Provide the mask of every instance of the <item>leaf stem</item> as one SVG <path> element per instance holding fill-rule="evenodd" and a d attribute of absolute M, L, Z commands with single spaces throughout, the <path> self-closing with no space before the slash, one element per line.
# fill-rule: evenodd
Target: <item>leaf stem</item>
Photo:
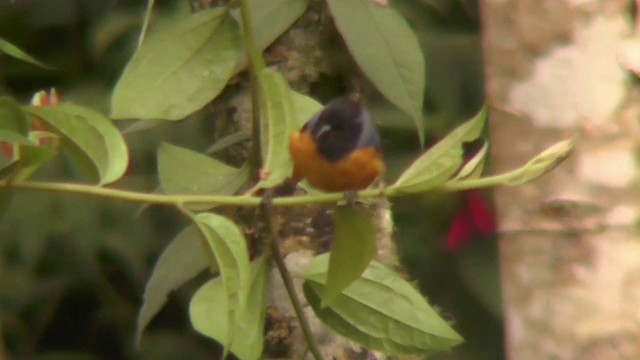
<path fill-rule="evenodd" d="M 15 182 L 5 180 L 0 182 L 0 192 L 12 190 L 25 191 L 34 191 L 81 194 L 114 200 L 137 203 L 147 203 L 155 205 L 187 206 L 192 205 L 236 206 L 249 207 L 259 207 L 262 201 L 260 197 L 244 195 L 204 195 L 151 193 L 102 187 L 101 186 L 72 183 L 68 183 L 33 181 Z M 418 192 L 405 193 L 398 189 L 392 187 L 381 189 L 372 189 L 362 190 L 357 193 L 357 198 L 363 200 L 384 197 L 415 196 L 421 194 L 437 192 L 451 192 L 500 185 L 496 182 L 503 179 L 500 175 L 484 178 L 449 182 L 434 188 Z M 292 197 L 275 197 L 270 204 L 275 207 L 286 207 L 304 205 L 334 204 L 345 200 L 343 193 L 327 193 L 325 194 L 304 195 Z"/>
<path fill-rule="evenodd" d="M 267 232 L 267 236 L 268 248 L 277 268 L 293 307 L 299 322 L 300 328 L 307 343 L 310 352 L 316 360 L 322 360 L 323 358 L 316 343 L 311 330 L 300 301 L 296 292 L 291 275 L 287 268 L 281 253 L 277 241 L 277 236 L 273 228 L 271 207 L 272 201 L 271 192 L 267 191 L 262 199 L 261 204 L 263 219 Z"/>
<path fill-rule="evenodd" d="M 139 50 L 142 45 L 143 42 L 147 33 L 148 27 L 150 23 L 154 5 L 155 1 L 156 0 L 148 0 L 147 2 L 147 6 L 145 10 L 143 23 L 141 31 L 138 40 L 137 49 Z"/>
<path fill-rule="evenodd" d="M 252 144 L 250 160 L 249 159 L 250 174 L 256 174 L 261 164 L 260 113 L 260 97 L 262 96 L 259 81 L 259 74 L 265 67 L 265 63 L 256 46 L 254 35 L 253 24 L 247 0 L 240 0 L 240 8 L 244 40 L 249 59 L 251 78 L 252 114 Z"/>
<path fill-rule="evenodd" d="M 261 197 L 248 196 L 205 195 L 173 194 L 150 193 L 102 187 L 94 185 L 32 181 L 13 183 L 6 181 L 0 181 L 0 192 L 12 190 L 24 191 L 28 190 L 35 191 L 80 194 L 109 199 L 137 203 L 149 203 L 155 205 L 187 206 L 192 205 L 239 206 L 248 207 L 256 207 L 260 205 Z M 333 193 L 332 194 L 310 195 L 291 197 L 280 197 L 273 199 L 272 206 L 294 206 L 306 204 L 326 204 L 335 203 L 344 199 L 343 193 Z M 359 198 L 370 198 L 382 196 L 381 190 L 366 190 L 359 193 Z"/>

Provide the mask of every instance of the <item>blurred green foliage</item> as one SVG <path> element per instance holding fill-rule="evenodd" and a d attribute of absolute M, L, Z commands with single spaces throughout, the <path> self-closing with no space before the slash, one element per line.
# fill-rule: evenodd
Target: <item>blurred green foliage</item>
<path fill-rule="evenodd" d="M 173 209 L 150 208 L 140 213 L 137 206 L 99 201 L 84 197 L 37 193 L 14 193 L 11 207 L 0 220 L 0 321 L 4 342 L 0 341 L 0 355 L 11 354 L 16 358 L 48 359 L 141 358 L 147 359 L 212 358 L 211 343 L 192 330 L 184 310 L 194 288 L 189 286 L 174 295 L 146 334 L 139 353 L 133 348 L 135 322 L 143 288 L 156 257 L 185 224 Z M 45 69 L 0 55 L 0 95 L 10 95 L 26 103 L 34 92 L 56 86 L 63 98 L 107 113 L 111 89 L 136 47 L 145 3 L 131 0 L 0 0 L 0 36 L 55 69 Z M 463 203 L 458 195 L 443 195 L 399 200 L 393 204 L 401 255 L 410 272 L 444 316 L 454 321 L 467 342 L 450 354 L 437 355 L 442 358 L 495 359 L 502 357 L 502 324 L 494 309 L 499 293 L 478 294 L 476 281 L 483 281 L 482 289 L 495 289 L 498 282 L 496 248 L 490 241 L 476 243 L 458 253 L 446 252 L 444 241 L 453 217 Z M 478 8 L 475 0 L 405 0 L 394 2 L 417 32 L 428 64 L 424 115 L 427 144 L 433 143 L 462 120 L 470 117 L 482 104 L 482 69 Z M 216 135 L 216 126 L 201 112 L 184 121 L 126 135 L 132 159 L 124 187 L 151 191 L 157 187 L 155 153 L 161 140 L 205 150 Z M 371 101 L 374 118 L 382 125 L 385 153 L 391 179 L 420 153 L 414 127 L 407 116 Z M 156 1 L 153 26 L 161 27 L 164 20 L 190 12 L 189 1 Z M 62 156 L 39 171 L 49 179 L 71 179 L 75 175 L 68 159 Z"/>
<path fill-rule="evenodd" d="M 151 208 L 139 213 L 139 206 L 101 201 L 85 197 L 40 193 L 13 193 L 10 207 L 0 221 L 0 316 L 4 341 L 0 353 L 13 358 L 49 359 L 136 358 L 171 359 L 178 357 L 207 358 L 212 356 L 212 344 L 194 333 L 184 311 L 189 297 L 177 293 L 156 321 L 156 331 L 150 331 L 139 353 L 135 352 L 133 338 L 138 309 L 149 272 L 161 250 L 184 224 L 175 211 L 162 208 Z M 146 3 L 137 1 L 85 0 L 0 1 L 0 36 L 53 68 L 48 70 L 0 54 L 0 95 L 9 95 L 25 103 L 37 91 L 55 86 L 64 99 L 92 107 L 107 114 L 111 88 L 135 49 Z M 155 152 L 161 139 L 201 146 L 211 143 L 212 124 L 195 120 L 187 120 L 175 126 L 127 134 L 132 160 L 124 186 L 151 191 L 157 186 Z M 158 1 L 153 26 L 161 26 L 162 20 L 190 13 L 189 3 L 180 1 Z M 38 172 L 48 179 L 72 179 L 76 176 L 68 158 L 59 157 Z"/>

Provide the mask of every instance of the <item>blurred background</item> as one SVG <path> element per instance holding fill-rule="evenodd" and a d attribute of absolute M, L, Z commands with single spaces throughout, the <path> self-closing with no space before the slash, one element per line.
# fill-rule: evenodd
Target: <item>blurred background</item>
<path fill-rule="evenodd" d="M 191 330 L 186 306 L 198 280 L 174 294 L 144 336 L 140 351 L 134 348 L 133 335 L 144 286 L 158 254 L 186 223 L 172 208 L 153 207 L 142 210 L 139 206 L 75 196 L 38 193 L 14 193 L 9 207 L 0 219 L 0 324 L 3 335 L 0 348 L 11 359 L 217 359 L 212 342 Z M 494 224 L 490 194 L 472 193 L 434 195 L 394 200 L 392 205 L 400 258 L 427 298 L 467 341 L 449 353 L 430 357 L 438 359 L 498 359 L 504 357 L 497 252 L 493 236 Z M 0 96 L 9 95 L 26 104 L 35 91 L 56 87 L 63 100 L 90 106 L 107 114 L 111 90 L 136 46 L 146 3 L 141 1 L 87 0 L 0 0 L 0 37 L 16 45 L 54 69 L 42 69 L 0 54 Z M 483 104 L 483 72 L 477 0 L 404 0 L 390 3 L 401 11 L 418 35 L 427 61 L 427 82 L 424 117 L 427 145 L 434 143 L 459 123 L 474 115 Z M 132 154 L 128 176 L 116 186 L 151 191 L 157 187 L 155 154 L 159 142 L 165 141 L 204 151 L 219 136 L 209 108 L 178 122 L 172 122 L 141 131 L 129 132 L 126 137 Z M 412 121 L 384 104 L 372 90 L 366 92 L 370 109 L 381 130 L 389 181 L 421 153 Z M 156 1 L 153 26 L 162 28 L 162 22 L 191 13 L 188 0 Z M 66 180 L 76 177 L 69 160 L 60 156 L 38 172 L 39 179 Z M 309 86 L 310 94 L 323 102 L 346 88 L 337 77 L 321 78 Z M 130 124 L 117 123 L 123 130 Z"/>

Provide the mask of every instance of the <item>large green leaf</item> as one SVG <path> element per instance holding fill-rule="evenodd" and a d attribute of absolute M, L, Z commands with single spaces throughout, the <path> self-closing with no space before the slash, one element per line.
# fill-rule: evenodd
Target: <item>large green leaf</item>
<path fill-rule="evenodd" d="M 164 29 L 155 36 L 151 36 L 145 41 L 126 67 L 114 90 L 112 97 L 112 117 L 119 119 L 133 118 L 178 120 L 201 108 L 216 97 L 226 85 L 238 61 L 241 45 L 239 25 L 228 14 L 227 10 L 218 8 L 199 12 Z"/>
<path fill-rule="evenodd" d="M 481 136 L 486 120 L 486 109 L 483 109 L 472 119 L 457 128 L 422 155 L 407 168 L 398 179 L 390 188 L 406 193 L 422 192 L 442 184 L 458 171 L 463 161 L 463 144 L 477 139 Z"/>
<path fill-rule="evenodd" d="M 254 40 L 258 51 L 262 51 L 274 41 L 292 25 L 295 20 L 299 18 L 308 6 L 308 0 L 271 0 L 267 1 L 261 0 L 247 0 L 254 31 Z M 233 12 L 235 18 L 241 23 L 241 18 L 238 10 Z"/>
<path fill-rule="evenodd" d="M 46 68 L 50 68 L 39 61 L 16 46 L 12 44 L 1 38 L 0 39 L 0 52 L 1 52 L 13 57 L 38 66 Z"/>
<path fill-rule="evenodd" d="M 194 217 L 195 223 L 205 237 L 218 265 L 220 275 L 223 286 L 223 297 L 226 301 L 227 330 L 223 333 L 230 334 L 238 325 L 247 302 L 250 288 L 250 268 L 246 241 L 241 231 L 232 221 L 213 213 L 200 213 Z M 197 331 L 204 333 L 205 329 L 198 325 L 213 319 L 205 315 L 203 321 L 192 322 Z M 234 341 L 233 336 L 228 336 L 225 342 L 221 342 L 226 352 Z M 189 308 L 203 305 L 197 296 Z"/>
<path fill-rule="evenodd" d="M 149 280 L 146 285 L 144 295 L 143 303 L 139 313 L 136 334 L 136 341 L 139 345 L 143 332 L 154 317 L 162 308 L 167 301 L 168 295 L 206 268 L 209 263 L 207 253 L 204 249 L 204 239 L 196 227 L 192 225 L 186 228 L 172 240 L 157 260 Z"/>
<path fill-rule="evenodd" d="M 200 153 L 163 142 L 158 149 L 158 168 L 160 184 L 164 192 L 171 193 L 208 194 L 230 195 L 234 193 L 244 184 L 248 177 L 247 167 L 237 169 Z"/>
<path fill-rule="evenodd" d="M 417 127 L 420 143 L 424 142 L 424 128 L 422 116 L 423 99 L 425 83 L 425 62 L 417 38 L 404 19 L 392 8 L 378 5 L 374 0 L 327 0 L 332 15 L 336 25 L 354 59 L 363 71 L 379 91 L 392 103 L 411 117 Z"/>
<path fill-rule="evenodd" d="M 303 288 L 304 294 L 315 313 L 324 323 L 340 334 L 370 349 L 378 350 L 390 355 L 403 354 L 413 354 L 422 355 L 437 351 L 446 350 L 462 342 L 462 338 L 438 314 L 412 286 L 393 270 L 380 263 L 373 261 L 358 280 L 350 286 L 328 307 L 320 307 L 320 296 L 325 288 L 327 274 L 328 256 L 324 254 L 314 259 L 309 266 Z"/>
<path fill-rule="evenodd" d="M 344 289 L 358 279 L 376 254 L 376 236 L 371 214 L 367 209 L 361 207 L 347 206 L 341 206 L 336 209 L 334 214 L 335 224 L 335 237 L 331 248 L 327 281 L 322 298 L 322 306 L 331 305 Z"/>
<path fill-rule="evenodd" d="M 97 176 L 100 184 L 106 184 L 117 180 L 123 175 L 127 168 L 129 159 L 127 146 L 118 129 L 103 115 L 91 109 L 74 104 L 64 103 L 56 106 L 38 107 L 29 107 L 28 111 L 37 116 L 63 137 L 63 143 L 72 156 L 82 163 L 90 162 L 93 170 Z"/>
<path fill-rule="evenodd" d="M 268 271 L 267 262 L 263 256 L 251 263 L 251 281 L 250 296 L 244 310 L 242 312 L 233 333 L 229 334 L 227 311 L 227 300 L 224 287 L 220 277 L 216 277 L 203 285 L 194 295 L 190 303 L 190 316 L 193 326 L 201 333 L 216 340 L 222 344 L 229 343 L 229 337 L 233 339 L 229 349 L 241 360 L 259 359 L 262 353 L 264 338 L 266 288 L 268 277 Z"/>
<path fill-rule="evenodd" d="M 8 97 L 0 97 L 0 129 L 13 131 L 25 136 L 28 134 L 29 128 L 29 120 L 28 113 L 24 111 L 20 104 L 13 99 Z"/>
<path fill-rule="evenodd" d="M 288 145 L 289 135 L 297 129 L 298 120 L 295 107 L 292 98 L 292 92 L 281 74 L 269 69 L 265 69 L 259 74 L 261 117 L 261 141 L 264 163 L 261 173 L 261 180 L 255 188 L 269 188 L 279 184 L 291 175 L 292 167 L 292 162 L 288 152 Z"/>

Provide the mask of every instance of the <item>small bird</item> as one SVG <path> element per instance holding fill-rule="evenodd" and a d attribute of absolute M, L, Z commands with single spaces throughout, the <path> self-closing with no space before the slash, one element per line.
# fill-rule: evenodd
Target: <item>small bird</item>
<path fill-rule="evenodd" d="M 303 179 L 307 179 L 310 185 L 320 190 L 328 192 L 346 192 L 364 189 L 373 183 L 383 173 L 384 169 L 380 148 L 380 140 L 378 132 L 367 112 L 361 104 L 357 96 L 339 98 L 330 102 L 325 108 L 315 115 L 300 130 L 290 136 L 289 148 L 294 166 L 292 180 L 297 183 Z"/>

